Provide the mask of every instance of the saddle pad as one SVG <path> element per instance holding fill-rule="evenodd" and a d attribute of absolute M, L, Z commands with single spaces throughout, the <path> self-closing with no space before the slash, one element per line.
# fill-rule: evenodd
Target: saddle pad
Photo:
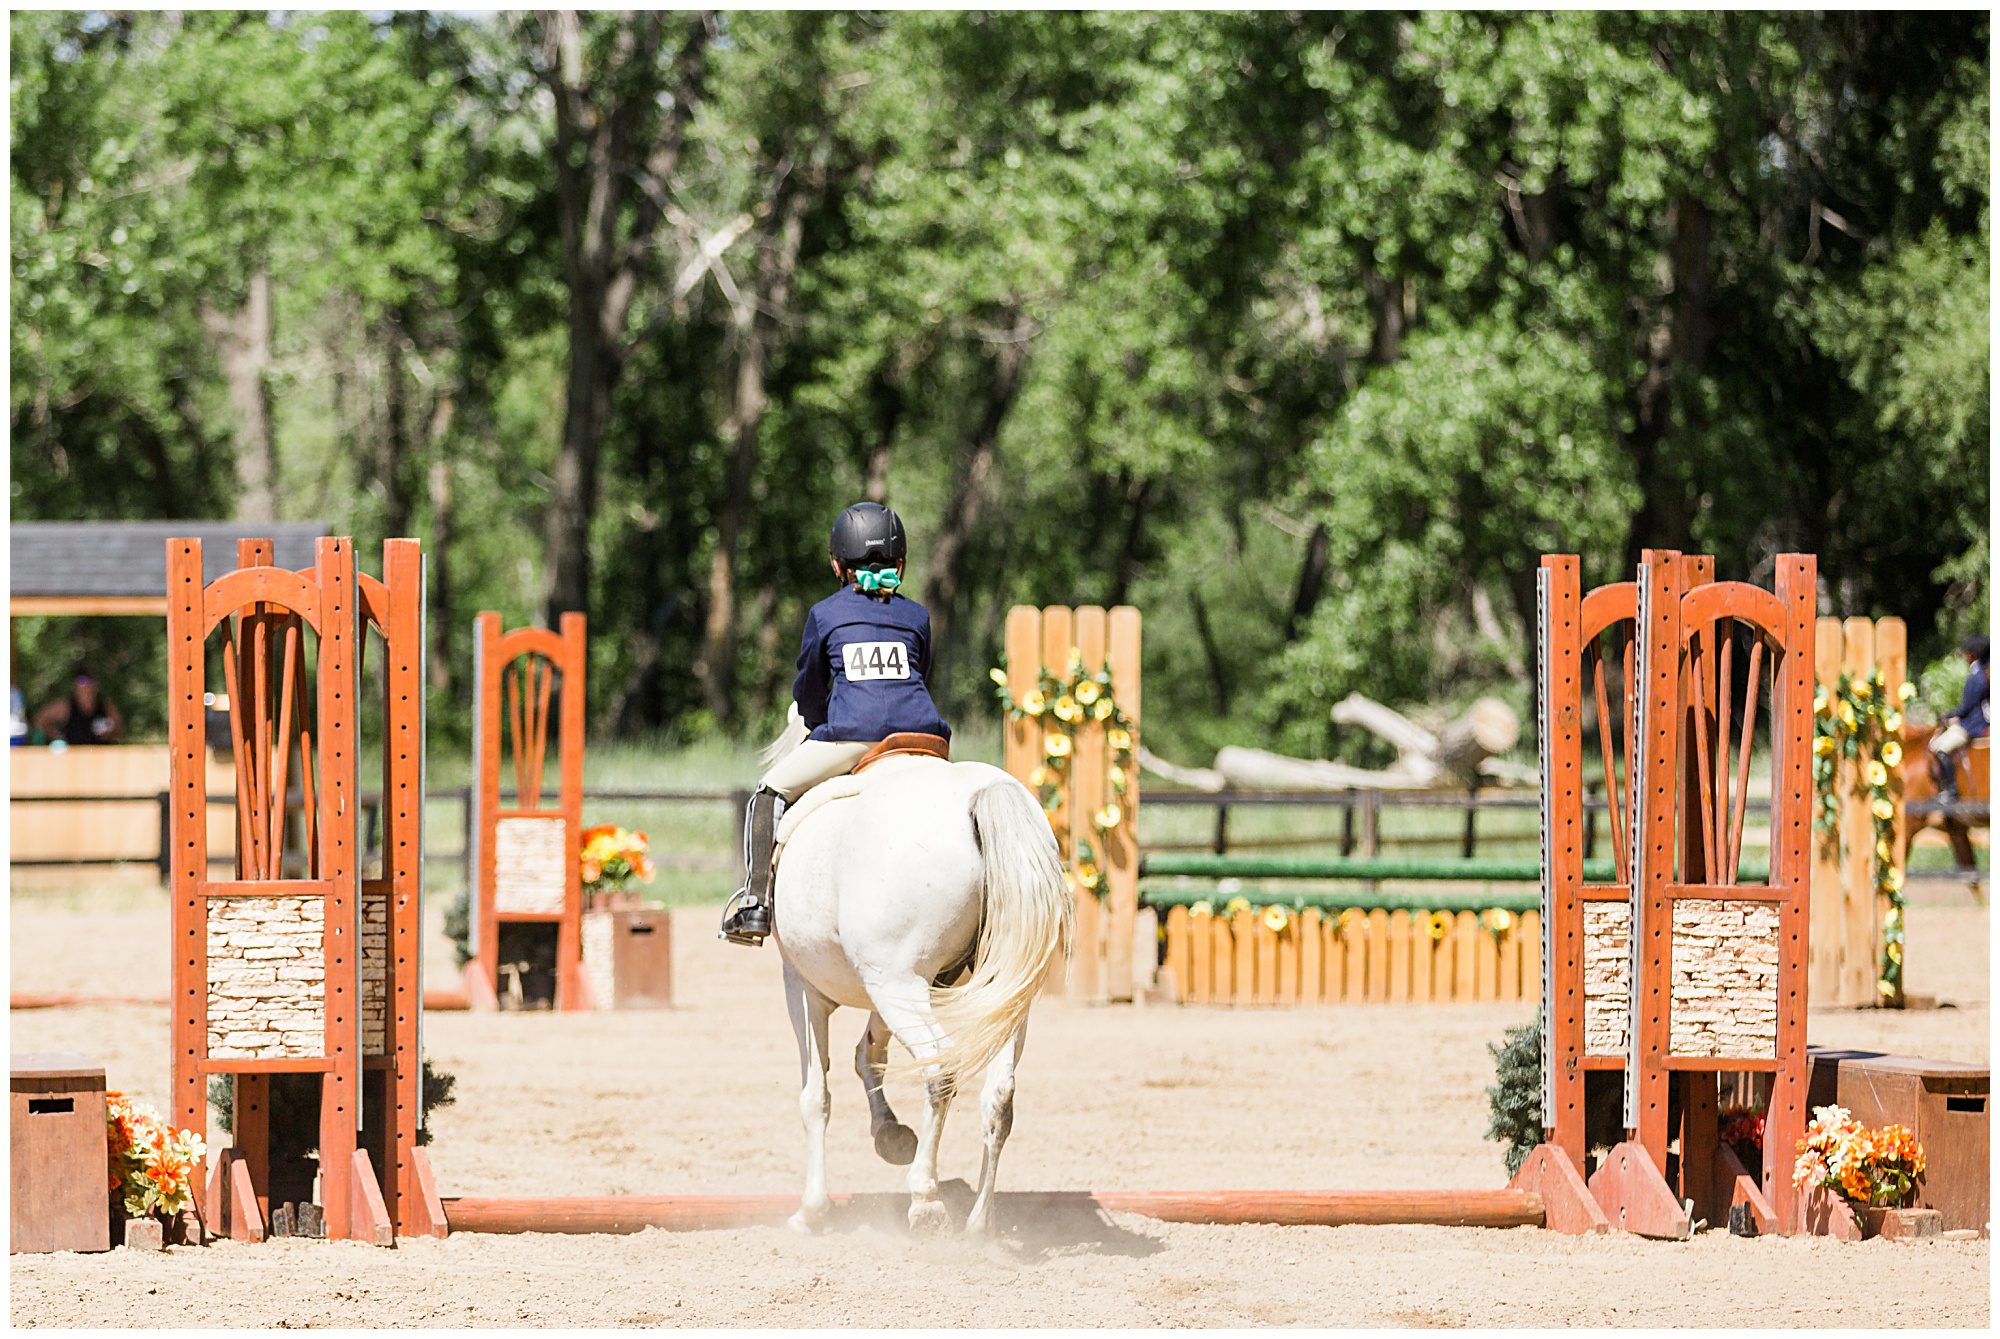
<path fill-rule="evenodd" d="M 776 830 L 776 845 L 781 849 L 806 819 L 828 805 L 859 794 L 872 780 L 910 766 L 943 761 L 930 754 L 882 755 L 871 768 L 871 775 L 864 776 L 852 774 L 836 777 L 815 786 L 801 799 L 784 810 Z"/>

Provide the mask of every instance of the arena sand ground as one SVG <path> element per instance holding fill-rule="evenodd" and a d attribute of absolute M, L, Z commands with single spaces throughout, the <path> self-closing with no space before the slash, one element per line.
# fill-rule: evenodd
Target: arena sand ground
<path fill-rule="evenodd" d="M 827 1236 L 805 1240 L 780 1229 L 616 1237 L 462 1236 L 386 1250 L 324 1241 L 11 1258 L 10 1320 L 17 1326 L 1575 1326 L 1982 1326 L 1990 1323 L 1988 1241 L 1905 1244 L 1735 1238 L 1709 1231 L 1686 1243 L 1564 1237 L 1534 1229 L 1202 1227 L 1069 1212 L 1037 1223 L 1005 1222 L 998 1242 L 911 1238 L 897 1220 L 837 1218 Z M 1484 1140 L 1490 1043 L 1533 1012 L 1520 1006 L 1369 1006 L 1306 1010 L 1123 1008 L 1051 1000 L 1038 1005 L 1020 1078 L 1017 1123 L 1001 1169 L 1002 1188 L 1470 1187 L 1504 1182 L 1499 1147 Z M 480 1016 L 435 1012 L 426 1021 L 430 1058 L 458 1077 L 458 1103 L 436 1114 L 433 1153 L 445 1195 L 797 1191 L 802 1176 L 795 1052 L 780 998 L 778 955 L 717 944 L 709 910 L 678 913 L 678 1009 L 660 1013 Z M 1825 1011 L 1811 1017 L 1814 1042 L 1959 1060 L 1988 1060 L 1988 915 L 1954 885 L 1924 885 L 1909 915 L 1909 988 L 1956 1006 L 1925 1012 Z M 165 998 L 167 978 L 164 894 L 17 895 L 10 923 L 12 989 Z M 159 1103 L 168 1085 L 165 1006 L 123 1005 L 12 1012 L 12 1050 L 73 1050 L 104 1061 L 111 1086 Z M 833 1191 L 900 1191 L 903 1173 L 873 1156 L 859 1086 L 847 1064 L 862 1016 L 839 1013 L 829 1171 Z M 971 1104 L 961 1102 L 946 1133 L 942 1170 L 951 1179 L 976 1176 L 979 1132 Z M 450 952 L 433 919 L 427 972 L 434 987 L 453 986 Z M 899 1114 L 917 1114 L 915 1089 L 891 1084 Z"/>

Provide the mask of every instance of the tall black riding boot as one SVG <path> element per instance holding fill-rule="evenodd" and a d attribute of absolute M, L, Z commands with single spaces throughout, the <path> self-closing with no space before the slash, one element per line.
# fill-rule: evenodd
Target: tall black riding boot
<path fill-rule="evenodd" d="M 746 814 L 744 841 L 746 881 L 726 906 L 720 936 L 730 942 L 758 946 L 772 929 L 770 888 L 776 819 L 781 796 L 773 790 L 760 788 L 751 798 Z"/>

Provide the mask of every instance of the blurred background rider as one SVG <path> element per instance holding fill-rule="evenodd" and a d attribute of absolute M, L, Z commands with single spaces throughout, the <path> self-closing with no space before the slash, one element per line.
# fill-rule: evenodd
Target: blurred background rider
<path fill-rule="evenodd" d="M 114 743 L 123 737 L 125 730 L 123 717 L 115 705 L 101 691 L 93 676 L 80 667 L 75 674 L 69 697 L 47 703 L 34 716 L 35 727 L 50 741 L 60 740 L 73 746 Z"/>
<path fill-rule="evenodd" d="M 1954 711 L 1946 716 L 1930 742 L 1933 770 L 1942 800 L 1951 801 L 1958 799 L 1958 765 L 1963 752 L 1973 740 L 1986 737 L 1989 731 L 1989 661 L 1990 639 L 1986 634 L 1971 634 L 1960 643 L 1960 650 L 1970 666 L 1960 703 Z"/>

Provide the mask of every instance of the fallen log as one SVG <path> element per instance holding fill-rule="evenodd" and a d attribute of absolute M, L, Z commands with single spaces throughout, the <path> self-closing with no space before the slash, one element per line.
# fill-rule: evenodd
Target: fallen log
<path fill-rule="evenodd" d="M 1216 791 L 1225 788 L 1225 779 L 1221 773 L 1213 769 L 1182 766 L 1160 758 L 1142 745 L 1138 745 L 1135 750 L 1136 759 L 1143 770 L 1165 780 L 1197 790 Z"/>

